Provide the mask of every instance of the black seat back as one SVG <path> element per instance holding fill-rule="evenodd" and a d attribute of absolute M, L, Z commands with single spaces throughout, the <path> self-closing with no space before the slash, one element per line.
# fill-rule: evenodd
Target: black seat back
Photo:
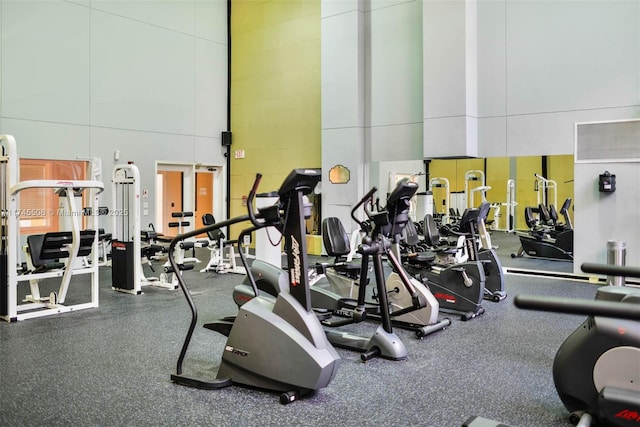
<path fill-rule="evenodd" d="M 213 241 L 217 241 L 225 239 L 225 236 L 221 229 L 214 229 L 216 230 L 211 230 L 207 232 L 207 237 Z M 207 226 L 215 224 L 215 220 L 214 216 L 210 213 L 206 213 L 202 215 L 202 219 L 203 225 Z"/>
<path fill-rule="evenodd" d="M 571 218 L 569 214 L 569 210 L 572 200 L 571 198 L 567 198 L 563 204 L 561 208 L 560 213 L 564 217 L 565 221 L 565 227 L 570 228 L 568 229 L 573 229 L 572 224 Z"/>
<path fill-rule="evenodd" d="M 31 235 L 27 237 L 27 243 L 34 267 L 42 267 L 52 262 L 56 262 L 61 258 L 67 258 L 69 255 L 68 247 L 72 242 L 72 233 L 66 231 L 62 232 L 52 232 L 44 234 Z M 80 239 L 78 251 L 78 256 L 87 256 L 91 253 L 95 237 L 96 230 L 82 230 L 80 233 Z"/>
<path fill-rule="evenodd" d="M 41 258 L 41 251 L 42 245 L 44 238 L 44 234 L 37 234 L 33 235 L 29 235 L 27 238 L 27 244 L 33 266 L 37 268 L 42 267 L 48 262 Z"/>
<path fill-rule="evenodd" d="M 530 207 L 525 207 L 524 212 L 525 221 L 527 225 L 530 229 L 532 229 L 536 227 L 536 221 L 533 213 L 533 209 Z"/>
<path fill-rule="evenodd" d="M 335 257 L 348 255 L 351 249 L 349 237 L 344 228 L 339 218 L 335 217 L 327 217 L 322 222 L 322 233 L 323 243 L 325 250 L 329 256 L 335 256 Z"/>
<path fill-rule="evenodd" d="M 558 223 L 559 218 L 558 213 L 554 205 L 552 203 L 549 207 L 549 215 L 552 223 L 555 225 Z"/>
<path fill-rule="evenodd" d="M 489 202 L 482 202 L 478 208 L 467 208 L 464 212 L 460 221 L 459 229 L 461 233 L 471 234 L 474 233 L 478 233 L 478 224 L 480 221 L 485 222 L 489 212 L 491 206 Z"/>
<path fill-rule="evenodd" d="M 380 228 L 380 232 L 387 237 L 395 240 L 401 236 L 404 228 L 410 220 L 409 212 L 410 208 L 410 200 L 415 194 L 418 188 L 418 184 L 414 182 L 406 180 L 400 180 L 387 199 L 385 210 L 388 214 L 389 222 Z"/>
<path fill-rule="evenodd" d="M 424 220 L 424 235 L 426 244 L 431 247 L 435 247 L 439 245 L 440 241 L 440 235 L 438 227 L 432 215 L 426 214 Z"/>
<path fill-rule="evenodd" d="M 488 202 L 482 202 L 478 209 L 479 209 L 478 216 L 478 221 L 485 221 L 485 223 L 491 208 L 491 204 Z"/>
<path fill-rule="evenodd" d="M 412 247 L 418 245 L 420 241 L 417 229 L 415 224 L 411 221 L 408 221 L 403 231 L 404 235 L 404 240 L 407 245 Z"/>
<path fill-rule="evenodd" d="M 544 224 L 549 224 L 551 221 L 551 217 L 548 210 L 546 206 L 542 204 L 538 204 L 538 210 L 540 217 L 541 222 Z"/>

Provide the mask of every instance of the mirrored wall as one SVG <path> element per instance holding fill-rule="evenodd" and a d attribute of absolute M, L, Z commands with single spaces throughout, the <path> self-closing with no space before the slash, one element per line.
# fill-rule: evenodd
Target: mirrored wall
<path fill-rule="evenodd" d="M 371 177 L 372 185 L 389 191 L 394 177 L 407 175 L 419 183 L 419 193 L 431 190 L 433 194 L 434 212 L 443 215 L 449 215 L 450 211 L 462 213 L 466 207 L 476 207 L 485 200 L 492 205 L 487 221 L 495 243 L 503 244 L 502 259 L 507 258 L 519 248 L 519 233 L 526 233 L 528 228 L 524 215 L 525 207 L 537 208 L 539 204 L 554 205 L 558 213 L 565 200 L 571 198 L 571 206 L 568 212 L 571 220 L 573 216 L 574 188 L 574 155 L 550 155 L 543 156 L 501 157 L 461 159 L 436 159 L 428 161 L 394 162 L 381 162 L 372 165 Z M 574 263 L 568 261 L 540 263 L 525 257 L 520 260 L 504 259 L 503 263 L 521 266 L 526 269 L 539 269 L 563 272 L 572 272 Z M 560 214 L 559 222 L 566 222 Z"/>

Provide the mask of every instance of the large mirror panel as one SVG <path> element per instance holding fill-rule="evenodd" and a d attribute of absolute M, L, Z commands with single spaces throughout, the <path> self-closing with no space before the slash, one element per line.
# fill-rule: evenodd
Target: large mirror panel
<path fill-rule="evenodd" d="M 537 270 L 566 273 L 573 272 L 573 264 L 570 260 L 562 259 L 549 260 L 531 257 L 527 255 L 510 257 L 521 249 L 520 236 L 529 234 L 530 228 L 525 219 L 525 208 L 530 207 L 536 220 L 539 219 L 538 207 L 541 203 L 550 210 L 552 204 L 558 214 L 558 222 L 563 224 L 573 219 L 574 185 L 574 155 L 553 155 L 545 156 L 502 157 L 459 159 L 434 159 L 427 162 L 428 176 L 421 184 L 421 188 L 432 191 L 434 213 L 445 216 L 445 221 L 452 221 L 448 216 L 463 213 L 466 207 L 477 207 L 483 201 L 489 202 L 492 206 L 487 219 L 487 224 L 492 236 L 492 243 L 497 246 L 504 266 L 527 270 Z M 567 199 L 571 200 L 566 219 L 561 213 L 561 208 Z"/>

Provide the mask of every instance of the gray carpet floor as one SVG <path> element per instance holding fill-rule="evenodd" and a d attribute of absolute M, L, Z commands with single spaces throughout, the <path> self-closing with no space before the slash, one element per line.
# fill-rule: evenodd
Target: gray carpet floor
<path fill-rule="evenodd" d="M 420 340 L 412 332 L 395 329 L 409 350 L 409 359 L 402 361 L 375 359 L 363 364 L 357 353 L 339 349 L 343 363 L 330 386 L 288 406 L 278 404 L 278 395 L 240 387 L 211 391 L 185 388 L 170 381 L 191 315 L 182 293 L 146 286 L 143 295 L 135 296 L 111 291 L 111 268 L 101 268 L 100 308 L 13 323 L 0 323 L 0 426 L 386 426 L 458 427 L 472 414 L 499 421 L 510 426 L 569 426 L 565 410 L 554 389 L 551 372 L 554 354 L 565 338 L 584 320 L 579 316 L 518 310 L 511 301 L 515 294 L 551 295 L 593 299 L 597 286 L 587 283 L 517 275 L 506 275 L 507 299 L 499 303 L 485 302 L 486 314 L 465 323 L 454 316 L 449 328 Z M 196 270 L 184 272 L 200 312 L 200 323 L 236 313 L 230 291 L 244 276 L 200 273 Z M 226 339 L 211 331 L 197 327 L 185 364 L 185 371 L 213 379 Z M 496 233 L 494 239 L 504 267 L 512 266 L 571 271 L 571 264 L 509 257 L 518 245 L 516 236 Z M 68 298 L 81 298 L 86 284 L 74 281 Z M 353 331 L 373 333 L 375 323 L 356 324 Z"/>

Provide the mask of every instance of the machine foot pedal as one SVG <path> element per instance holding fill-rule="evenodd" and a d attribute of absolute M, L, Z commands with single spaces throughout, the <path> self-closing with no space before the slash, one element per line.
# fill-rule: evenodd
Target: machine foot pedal
<path fill-rule="evenodd" d="M 213 322 L 204 324 L 203 327 L 207 329 L 215 331 L 223 335 L 228 337 L 230 333 L 234 323 L 236 317 L 229 317 Z"/>
<path fill-rule="evenodd" d="M 338 303 L 339 308 L 345 308 L 352 311 L 357 310 L 359 306 L 357 299 L 347 298 L 341 298 Z M 364 303 L 364 310 L 366 314 L 376 315 L 380 314 L 380 307 L 378 303 L 369 303 Z"/>
<path fill-rule="evenodd" d="M 214 390 L 224 388 L 232 385 L 231 379 L 227 378 L 217 379 L 212 381 L 208 381 L 191 378 L 181 375 L 171 374 L 171 381 L 177 384 L 183 385 L 188 387 L 209 390 Z"/>
<path fill-rule="evenodd" d="M 321 322 L 329 319 L 332 317 L 333 313 L 331 310 L 319 308 L 313 308 L 313 311 L 316 316 Z"/>

